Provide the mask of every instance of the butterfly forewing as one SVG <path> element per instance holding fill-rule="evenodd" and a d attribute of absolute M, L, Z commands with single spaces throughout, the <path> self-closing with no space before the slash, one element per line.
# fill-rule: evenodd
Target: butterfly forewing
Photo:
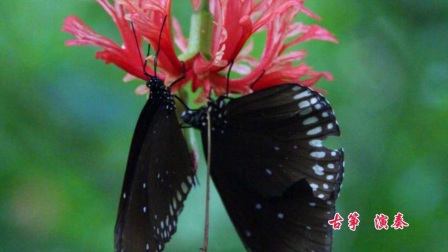
<path fill-rule="evenodd" d="M 193 179 L 194 173 L 193 164 L 175 114 L 175 108 L 172 96 L 169 91 L 157 77 L 153 77 L 148 84 L 152 90 L 150 96 L 144 107 L 137 123 L 133 138 L 124 180 L 115 232 L 115 251 L 162 251 L 165 243 L 169 241 L 176 230 L 178 216 L 183 208 L 183 202 L 194 183 Z"/>
<path fill-rule="evenodd" d="M 339 127 L 331 107 L 324 97 L 309 88 L 294 84 L 286 84 L 259 91 L 237 99 L 231 99 L 221 110 L 219 107 L 220 99 L 215 106 L 212 113 L 221 114 L 226 124 L 214 131 L 212 126 L 212 150 L 220 147 L 220 151 L 212 151 L 215 166 L 226 167 L 229 172 L 236 171 L 247 180 L 251 182 L 252 187 L 264 195 L 271 196 L 279 195 L 283 192 L 294 182 L 304 177 L 313 189 L 315 196 L 324 199 L 329 198 L 335 190 L 339 191 L 338 177 L 342 175 L 343 150 L 330 150 L 321 144 L 330 135 L 339 135 Z M 235 154 L 245 156 L 240 159 L 225 159 L 226 155 L 234 156 Z M 213 117 L 217 121 L 219 116 Z"/>

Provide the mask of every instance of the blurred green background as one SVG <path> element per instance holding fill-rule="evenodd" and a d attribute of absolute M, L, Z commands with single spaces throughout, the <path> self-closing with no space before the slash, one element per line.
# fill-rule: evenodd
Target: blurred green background
<path fill-rule="evenodd" d="M 60 31 L 64 17 L 76 14 L 98 32 L 119 39 L 115 27 L 99 5 L 89 0 L 57 2 L 30 0 L 26 1 L 1 1 L 0 70 L 0 251 L 112 251 L 115 219 L 129 145 L 136 121 L 145 100 L 134 95 L 135 83 L 125 84 L 121 81 L 124 74 L 122 70 L 94 59 L 95 47 L 63 47 L 64 41 L 72 37 Z M 343 136 L 328 142 L 333 147 L 344 147 L 346 152 L 346 168 L 344 184 L 337 210 L 345 218 L 352 211 L 360 213 L 361 224 L 355 232 L 349 231 L 346 220 L 341 230 L 334 234 L 334 251 L 448 251 L 448 196 L 447 192 L 448 144 L 448 1 L 381 0 L 373 1 L 307 1 L 306 6 L 324 18 L 319 24 L 333 32 L 339 40 L 339 44 L 315 41 L 300 46 L 309 49 L 308 63 L 317 69 L 333 72 L 334 82 L 321 81 L 318 86 L 328 90 L 327 97 L 335 109 Z M 191 191 L 179 223 L 179 229 L 165 251 L 197 251 L 202 243 L 204 207 L 204 175 L 198 175 L 202 185 Z M 210 252 L 244 251 L 215 191 L 212 196 Z M 392 219 L 397 212 L 402 212 L 410 227 L 400 230 L 376 231 L 373 226 L 374 214 L 384 213 Z M 184 33 L 188 30 L 190 12 L 189 1 L 176 2 L 175 15 L 182 21 Z"/>

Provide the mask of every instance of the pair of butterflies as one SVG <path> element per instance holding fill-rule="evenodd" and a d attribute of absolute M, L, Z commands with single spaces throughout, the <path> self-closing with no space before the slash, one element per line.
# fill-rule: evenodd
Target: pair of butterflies
<path fill-rule="evenodd" d="M 228 213 L 247 251 L 331 251 L 332 229 L 327 222 L 335 214 L 335 201 L 338 196 L 343 176 L 343 150 L 329 150 L 321 144 L 327 136 L 340 134 L 336 118 L 328 101 L 318 93 L 306 87 L 292 83 L 267 88 L 239 98 L 220 97 L 215 101 L 209 101 L 208 105 L 197 110 L 186 110 L 182 115 L 184 122 L 201 131 L 204 150 L 207 150 L 209 126 L 211 131 L 211 175 Z M 150 76 L 147 84 L 151 92 L 138 120 L 132 141 L 124 180 L 115 232 L 115 251 L 162 251 L 176 230 L 178 217 L 182 210 L 184 201 L 194 183 L 195 169 L 175 113 L 174 99 L 170 91 L 157 76 Z"/>

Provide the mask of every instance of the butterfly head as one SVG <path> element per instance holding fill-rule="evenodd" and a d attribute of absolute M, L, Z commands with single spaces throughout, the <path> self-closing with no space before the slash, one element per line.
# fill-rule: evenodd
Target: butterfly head
<path fill-rule="evenodd" d="M 190 109 L 185 110 L 182 114 L 181 116 L 184 122 L 190 125 L 195 128 L 205 128 L 207 125 L 207 107 L 203 107 L 201 108 L 196 110 Z"/>
<path fill-rule="evenodd" d="M 170 91 L 170 88 L 165 86 L 162 80 L 157 76 L 150 76 L 146 84 L 150 91 L 149 98 L 149 100 L 153 103 L 167 103 L 165 107 L 166 109 L 173 110 L 175 109 L 175 105 L 174 101 L 173 96 Z"/>
<path fill-rule="evenodd" d="M 226 97 L 220 97 L 215 101 L 209 100 L 208 105 L 196 110 L 188 109 L 182 113 L 182 118 L 184 122 L 190 125 L 195 128 L 199 129 L 203 129 L 207 128 L 208 122 L 207 116 L 210 115 L 210 119 L 212 127 L 212 131 L 218 129 L 223 132 L 224 127 L 227 122 L 225 115 L 226 115 L 225 105 L 225 101 Z"/>

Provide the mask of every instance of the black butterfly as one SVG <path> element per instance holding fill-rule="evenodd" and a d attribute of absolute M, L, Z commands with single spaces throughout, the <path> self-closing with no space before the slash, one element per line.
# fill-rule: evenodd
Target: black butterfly
<path fill-rule="evenodd" d="M 165 243 L 169 241 L 176 230 L 178 217 L 183 207 L 183 203 L 194 183 L 194 166 L 176 116 L 173 96 L 158 77 L 154 76 L 146 83 L 151 90 L 149 98 L 142 111 L 138 120 L 132 141 L 123 185 L 115 231 L 115 245 L 116 251 L 162 251 Z"/>
<path fill-rule="evenodd" d="M 170 88 L 165 86 L 162 80 L 157 77 L 145 73 L 148 77 L 147 85 L 150 90 L 150 95 L 139 117 L 133 136 L 126 169 L 115 228 L 115 251 L 162 251 L 165 245 L 176 231 L 178 217 L 183 208 L 183 203 L 194 183 L 195 168 L 176 116 L 174 98 L 170 92 Z M 156 60 L 153 68 L 156 69 Z M 146 61 L 143 66 L 146 67 Z"/>
<path fill-rule="evenodd" d="M 339 127 L 331 107 L 325 98 L 309 88 L 296 84 L 283 84 L 258 91 L 236 99 L 219 97 L 216 102 L 210 101 L 208 105 L 198 110 L 186 110 L 182 116 L 185 122 L 201 130 L 204 149 L 207 150 L 207 114 L 210 113 L 211 129 L 211 175 L 228 213 L 236 229 L 246 248 L 250 251 L 331 251 L 332 229 L 327 222 L 335 213 L 335 200 L 339 193 L 343 175 L 343 153 L 342 149 L 330 150 L 323 146 L 322 142 L 327 136 L 340 134 Z"/>

